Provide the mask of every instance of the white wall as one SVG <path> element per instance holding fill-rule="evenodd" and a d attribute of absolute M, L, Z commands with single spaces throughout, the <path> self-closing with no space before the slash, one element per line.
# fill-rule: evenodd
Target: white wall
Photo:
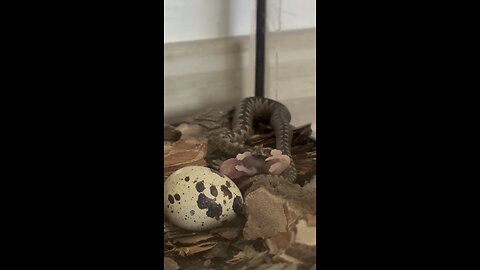
<path fill-rule="evenodd" d="M 254 95 L 254 40 L 256 13 L 256 0 L 164 0 L 164 35 L 165 119 L 174 122 L 180 120 L 209 106 L 237 104 L 242 97 Z M 311 122 L 315 131 L 315 94 L 316 76 L 315 30 L 316 24 L 316 0 L 267 0 L 267 27 L 271 34 L 267 36 L 266 75 L 266 96 L 284 103 L 292 113 L 292 124 L 298 126 Z"/>
<path fill-rule="evenodd" d="M 255 14 L 256 0 L 164 0 L 164 43 L 195 40 L 232 36 L 248 35 L 254 32 Z M 310 28 L 316 27 L 315 20 L 316 13 L 315 4 L 315 0 L 267 0 L 268 21 L 267 23 L 271 30 L 288 30 Z"/>

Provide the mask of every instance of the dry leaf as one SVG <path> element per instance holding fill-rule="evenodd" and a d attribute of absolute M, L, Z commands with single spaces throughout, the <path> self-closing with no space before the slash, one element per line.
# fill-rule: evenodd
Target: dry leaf
<path fill-rule="evenodd" d="M 164 234 L 164 240 L 172 240 L 172 241 L 179 238 L 189 237 L 193 237 L 194 236 L 199 235 L 199 233 L 188 232 L 184 232 L 179 231 L 175 232 L 169 232 Z"/>
<path fill-rule="evenodd" d="M 173 250 L 178 252 L 180 256 L 184 257 L 193 255 L 197 253 L 212 249 L 212 248 L 216 246 L 217 243 L 215 242 L 205 242 L 194 246 L 186 247 L 178 247 Z"/>
<path fill-rule="evenodd" d="M 177 131 L 181 132 L 182 135 L 181 138 L 188 138 L 195 137 L 193 138 L 200 136 L 205 130 L 205 128 L 199 125 L 195 124 L 190 124 L 184 123 L 175 128 Z"/>
<path fill-rule="evenodd" d="M 201 139 L 189 138 L 187 139 L 181 139 L 177 141 L 170 145 L 164 143 L 164 177 L 165 179 L 171 174 L 182 167 L 195 165 L 200 166 L 205 166 L 206 164 L 205 157 L 207 153 L 207 139 Z"/>
<path fill-rule="evenodd" d="M 176 128 L 172 126 L 167 124 L 164 124 L 164 141 L 170 141 L 174 142 L 178 140 L 182 135 L 183 134 L 179 131 L 175 129 Z"/>
<path fill-rule="evenodd" d="M 251 245 L 247 245 L 244 250 L 238 253 L 230 260 L 226 261 L 226 263 L 232 264 L 236 264 L 243 261 L 248 260 L 253 258 L 259 254 L 259 252 L 255 250 L 255 248 Z"/>
<path fill-rule="evenodd" d="M 220 227 L 222 228 L 215 229 L 210 231 L 210 233 L 215 234 L 217 234 L 226 239 L 231 240 L 238 238 L 241 234 L 241 228 L 231 227 Z"/>
<path fill-rule="evenodd" d="M 206 240 L 213 238 L 215 236 L 208 234 L 199 234 L 201 235 L 196 235 L 184 237 L 176 238 L 172 240 L 173 243 L 192 244 L 193 244 Z"/>
<path fill-rule="evenodd" d="M 172 259 L 168 257 L 164 257 L 164 269 L 167 270 L 178 270 L 180 268 L 178 264 Z"/>
<path fill-rule="evenodd" d="M 269 251 L 265 251 L 258 254 L 248 262 L 248 266 L 251 267 L 257 266 L 258 264 L 262 263 L 266 256 L 267 256 L 268 252 Z"/>
<path fill-rule="evenodd" d="M 211 260 L 206 260 L 205 262 L 204 260 L 203 266 L 207 267 L 211 264 Z"/>
<path fill-rule="evenodd" d="M 316 226 L 316 215 L 307 214 L 307 226 Z"/>
<path fill-rule="evenodd" d="M 164 156 L 168 155 L 171 151 L 173 147 L 172 146 L 173 143 L 171 142 L 164 141 Z"/>
<path fill-rule="evenodd" d="M 316 188 L 316 175 L 314 175 L 310 181 L 302 188 L 306 189 L 315 190 Z"/>
<path fill-rule="evenodd" d="M 227 261 L 226 262 L 226 263 L 231 264 L 236 264 L 244 260 L 245 260 L 245 255 L 244 251 L 241 251 L 237 254 L 231 259 Z"/>
<path fill-rule="evenodd" d="M 281 263 L 278 263 L 269 265 L 266 264 L 262 265 L 256 268 L 256 270 L 297 270 L 297 265 L 293 264 Z"/>
<path fill-rule="evenodd" d="M 303 220 L 299 220 L 296 226 L 296 230 L 297 230 L 295 238 L 295 242 L 309 246 L 315 246 L 316 244 L 316 227 L 312 227 L 308 226 L 306 221 L 302 219 Z"/>
<path fill-rule="evenodd" d="M 208 259 L 219 258 L 225 258 L 229 257 L 228 251 L 229 247 L 229 243 L 224 241 L 221 241 L 220 243 L 219 241 L 215 247 L 204 254 L 204 257 Z"/>
<path fill-rule="evenodd" d="M 233 243 L 231 245 L 237 249 L 241 250 L 245 250 L 245 248 L 250 245 L 251 245 L 251 241 L 245 240 L 243 237 Z"/>
<path fill-rule="evenodd" d="M 270 251 L 270 254 L 276 254 L 281 250 L 285 250 L 288 246 L 291 241 L 291 240 L 293 233 L 287 232 L 282 232 L 284 233 L 279 233 L 276 235 L 272 237 L 265 240 L 265 243 Z"/>
<path fill-rule="evenodd" d="M 221 236 L 226 239 L 231 240 L 238 238 L 241 234 L 241 230 L 240 228 L 236 228 L 231 230 L 230 230 L 220 234 L 220 236 Z"/>
<path fill-rule="evenodd" d="M 172 232 L 176 232 L 182 230 L 177 227 L 169 223 L 164 221 L 164 233 Z"/>
<path fill-rule="evenodd" d="M 203 234 L 205 233 L 196 232 L 192 232 L 181 229 L 167 222 L 164 222 L 164 240 L 171 240 L 184 237 L 190 237 Z"/>
<path fill-rule="evenodd" d="M 300 265 L 305 265 L 305 263 L 301 261 L 296 258 L 286 254 L 285 251 L 282 251 L 281 253 L 274 257 L 275 259 L 275 257 L 283 261 L 284 261 L 295 264 Z"/>

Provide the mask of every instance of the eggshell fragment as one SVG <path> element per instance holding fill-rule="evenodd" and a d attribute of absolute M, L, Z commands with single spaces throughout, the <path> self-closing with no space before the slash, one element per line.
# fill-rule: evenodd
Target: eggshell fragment
<path fill-rule="evenodd" d="M 164 212 L 167 219 L 175 225 L 181 228 L 194 231 L 200 231 L 218 227 L 234 218 L 243 212 L 243 198 L 239 189 L 231 179 L 221 173 L 207 167 L 195 166 L 188 166 L 178 170 L 168 177 L 164 184 Z"/>

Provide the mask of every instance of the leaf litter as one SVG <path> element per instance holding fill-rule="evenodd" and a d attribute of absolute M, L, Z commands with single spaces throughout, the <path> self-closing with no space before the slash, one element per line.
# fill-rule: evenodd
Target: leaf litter
<path fill-rule="evenodd" d="M 164 269 L 174 270 L 207 269 L 220 269 L 237 270 L 241 269 L 278 270 L 311 270 L 316 269 L 315 241 L 311 241 L 316 236 L 316 212 L 308 214 L 296 223 L 292 230 L 287 233 L 280 234 L 274 237 L 261 237 L 255 240 L 247 240 L 242 236 L 245 224 L 245 217 L 239 217 L 237 221 L 222 227 L 202 232 L 192 232 L 181 229 L 164 220 Z M 292 146 L 294 160 L 298 167 L 300 177 L 298 183 L 307 190 L 316 190 L 315 183 L 316 142 L 310 139 L 311 132 L 310 124 L 294 129 L 294 138 Z M 247 143 L 254 145 L 261 144 L 269 146 L 275 141 L 271 133 L 271 126 L 261 126 L 264 133 L 252 136 Z M 194 120 L 190 119 L 188 124 L 199 124 L 204 127 L 211 128 L 206 123 L 212 120 L 202 115 Z M 224 158 L 218 156 L 213 158 L 205 159 L 207 166 L 215 168 L 219 166 Z M 166 142 L 165 155 L 171 155 L 176 150 L 170 147 L 176 143 Z M 197 162 L 199 155 L 192 155 L 192 161 L 182 160 L 181 163 L 190 164 Z M 183 141 L 177 139 L 177 145 Z M 172 168 L 177 167 L 173 163 Z"/>

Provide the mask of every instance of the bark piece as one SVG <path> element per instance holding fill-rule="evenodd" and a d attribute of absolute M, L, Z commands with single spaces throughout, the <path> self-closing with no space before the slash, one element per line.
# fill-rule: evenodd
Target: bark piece
<path fill-rule="evenodd" d="M 181 123 L 176 129 L 182 133 L 181 139 L 194 138 L 201 137 L 204 133 L 206 130 L 206 128 L 197 124 L 195 124 Z"/>
<path fill-rule="evenodd" d="M 209 239 L 214 238 L 214 236 L 209 234 L 202 234 L 198 235 L 188 236 L 176 238 L 172 240 L 172 243 L 191 244 L 195 244 L 199 242 L 204 241 Z"/>
<path fill-rule="evenodd" d="M 316 262 L 316 246 L 311 247 L 311 246 L 304 245 L 297 243 L 292 243 L 285 251 L 281 257 L 285 258 L 288 256 L 289 258 L 293 258 L 302 262 L 302 264 L 306 265 L 310 265 Z"/>
<path fill-rule="evenodd" d="M 241 234 L 241 228 L 233 227 L 219 227 L 221 228 L 216 228 L 211 230 L 210 233 L 212 234 L 216 234 L 226 239 L 231 240 L 237 239 Z"/>
<path fill-rule="evenodd" d="M 164 179 L 165 179 L 174 172 L 179 169 L 188 166 L 206 166 L 206 162 L 205 157 L 207 153 L 207 139 L 198 139 L 190 138 L 188 139 L 181 139 L 176 142 L 172 144 L 164 143 Z"/>
<path fill-rule="evenodd" d="M 305 189 L 316 190 L 316 175 L 314 175 L 310 181 L 302 187 Z"/>
<path fill-rule="evenodd" d="M 176 270 L 180 268 L 178 264 L 171 258 L 167 257 L 164 257 L 164 269 L 167 270 Z"/>
<path fill-rule="evenodd" d="M 307 214 L 307 220 L 303 219 L 299 220 L 296 225 L 294 230 L 288 233 L 280 233 L 275 236 L 270 238 L 265 241 L 270 251 L 270 254 L 275 254 L 274 259 L 295 264 L 309 266 L 315 263 L 316 259 L 316 226 L 309 226 L 308 220 L 313 218 L 311 215 Z"/>
<path fill-rule="evenodd" d="M 262 265 L 258 267 L 257 266 L 257 270 L 296 270 L 298 269 L 297 265 L 293 264 L 281 263 L 274 263 L 276 264 Z"/>
<path fill-rule="evenodd" d="M 229 250 L 229 243 L 225 241 L 220 241 L 222 242 L 218 242 L 216 246 L 212 249 L 205 253 L 206 254 L 202 257 L 209 259 L 218 258 L 228 258 L 229 256 L 228 252 Z"/>
<path fill-rule="evenodd" d="M 286 216 L 284 210 L 284 199 L 273 194 L 263 186 L 245 196 L 245 201 L 247 221 L 244 231 L 244 237 L 248 240 L 253 240 L 257 238 L 266 238 L 271 237 L 281 232 L 286 232 L 287 222 Z"/>
<path fill-rule="evenodd" d="M 180 256 L 184 257 L 193 255 L 197 253 L 203 252 L 211 249 L 216 246 L 217 242 L 204 242 L 192 246 L 186 247 L 181 247 L 175 246 L 174 245 L 172 249 L 165 251 L 167 252 L 171 252 L 178 253 Z"/>
<path fill-rule="evenodd" d="M 174 142 L 178 140 L 179 140 L 182 135 L 182 133 L 174 127 L 170 125 L 166 124 L 164 124 L 164 141 L 167 141 Z"/>
<path fill-rule="evenodd" d="M 278 177 L 265 177 L 253 183 L 251 187 L 246 191 L 244 197 L 247 222 L 244 229 L 244 237 L 248 240 L 253 240 L 257 238 L 269 238 L 283 232 L 290 232 L 294 230 L 298 220 L 306 218 L 307 214 L 314 214 L 316 211 L 316 200 L 314 190 L 303 189 L 298 185 L 285 182 Z"/>
<path fill-rule="evenodd" d="M 231 259 L 227 261 L 226 262 L 226 263 L 234 265 L 239 263 L 248 261 L 249 263 L 253 260 L 256 264 L 259 260 L 261 263 L 261 259 L 266 255 L 266 252 L 259 252 L 251 245 L 247 245 L 244 250 L 240 251 Z"/>
<path fill-rule="evenodd" d="M 209 260 L 204 261 L 203 266 L 207 267 L 211 265 L 211 260 L 207 259 Z"/>
<path fill-rule="evenodd" d="M 245 210 L 247 221 L 244 230 L 244 236 L 246 240 L 250 239 L 263 238 L 274 260 L 288 263 L 288 265 L 296 265 L 304 267 L 310 267 L 315 263 L 316 259 L 316 204 L 315 188 L 303 188 L 299 185 L 285 182 L 279 177 L 264 177 L 255 181 L 252 185 L 245 193 Z"/>

